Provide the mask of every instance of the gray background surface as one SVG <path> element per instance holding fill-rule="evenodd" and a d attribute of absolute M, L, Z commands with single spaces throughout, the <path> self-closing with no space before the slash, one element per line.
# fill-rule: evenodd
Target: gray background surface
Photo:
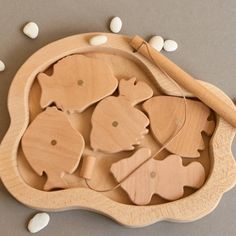
<path fill-rule="evenodd" d="M 9 117 L 7 109 L 7 93 L 13 77 L 19 67 L 34 51 L 53 41 L 71 35 L 85 32 L 100 31 L 108 31 L 109 20 L 114 16 L 120 16 L 123 20 L 123 27 L 121 33 L 130 35 L 139 34 L 147 39 L 152 35 L 157 34 L 167 38 L 175 39 L 179 45 L 179 49 L 173 53 L 164 53 L 170 58 L 197 78 L 210 82 L 223 90 L 235 101 L 236 97 L 236 10 L 236 0 L 178 0 L 153 0 L 149 1 L 121 0 L 112 1 L 108 0 L 59 0 L 55 1 L 49 0 L 0 0 L 0 59 L 6 63 L 6 71 L 0 74 L 0 139 L 2 139 L 9 125 Z M 183 236 L 187 235 L 230 236 L 236 235 L 236 187 L 231 192 L 226 193 L 216 210 L 206 217 L 195 222 L 182 224 L 176 223 L 162 222 L 140 229 L 129 229 L 119 225 L 106 217 L 89 212 L 77 210 L 51 214 L 51 221 L 48 227 L 37 235 L 98 235 L 137 235 L 148 235 Z M 1 183 L 0 186 L 0 236 L 30 235 L 26 229 L 27 221 L 36 211 L 26 208 L 9 195 Z M 28 39 L 21 32 L 22 26 L 29 21 L 34 21 L 39 25 L 40 31 L 39 37 L 35 40 Z M 235 140 L 232 149 L 236 157 L 236 143 Z"/>

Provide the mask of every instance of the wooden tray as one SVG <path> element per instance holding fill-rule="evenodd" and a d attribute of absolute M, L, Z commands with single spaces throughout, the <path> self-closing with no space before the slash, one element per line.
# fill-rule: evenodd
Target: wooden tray
<path fill-rule="evenodd" d="M 72 36 L 52 43 L 44 47 L 31 56 L 19 70 L 16 75 L 10 88 L 8 104 L 11 121 L 10 127 L 2 142 L 0 149 L 0 175 L 3 183 L 8 190 L 18 201 L 32 208 L 49 211 L 59 211 L 82 208 L 101 213 L 110 217 L 121 224 L 131 227 L 142 227 L 163 220 L 180 221 L 184 222 L 196 220 L 210 213 L 217 205 L 223 194 L 236 184 L 236 164 L 231 152 L 231 146 L 235 131 L 232 127 L 221 118 L 216 116 L 217 125 L 214 134 L 211 139 L 204 137 L 207 147 L 201 154 L 198 160 L 204 167 L 207 177 L 205 184 L 197 192 L 185 187 L 184 197 L 176 201 L 169 202 L 156 195 L 152 197 L 150 204 L 146 206 L 137 206 L 132 204 L 125 192 L 121 189 L 106 193 L 98 193 L 87 188 L 78 173 L 79 169 L 71 175 L 66 175 L 65 178 L 71 188 L 64 190 L 46 192 L 42 190 L 45 180 L 45 176 L 41 177 L 35 174 L 27 162 L 23 154 L 20 141 L 29 124 L 42 110 L 39 103 L 41 91 L 35 76 L 40 72 L 46 71 L 50 73 L 53 64 L 63 57 L 73 54 L 84 54 L 91 57 L 102 58 L 108 62 L 117 78 L 129 78 L 135 76 L 139 81 L 144 81 L 150 85 L 156 95 L 164 94 L 180 96 L 179 92 L 173 84 L 153 65 L 139 53 L 135 53 L 129 45 L 130 38 L 126 36 L 110 34 L 105 34 L 108 38 L 108 42 L 100 46 L 90 46 L 88 42 L 91 37 L 100 33 L 89 33 Z M 97 156 L 97 164 L 91 184 L 99 189 L 115 185 L 115 180 L 111 176 L 109 169 L 112 163 L 129 155 L 122 153 L 109 155 L 101 154 Z M 87 122 L 91 115 L 94 105 L 82 114 L 71 114 L 67 116 L 74 127 L 80 131 L 87 143 L 91 127 Z M 234 108 L 234 103 L 222 91 L 210 84 L 200 81 L 205 86 L 213 91 Z M 148 144 L 152 151 L 158 150 L 160 148 L 151 136 L 147 135 L 142 144 Z M 157 159 L 163 159 L 169 152 L 165 151 Z M 188 164 L 190 160 L 184 158 L 183 163 Z M 186 96 L 193 97 L 190 93 L 185 92 Z M 88 148 L 85 153 L 89 154 Z"/>

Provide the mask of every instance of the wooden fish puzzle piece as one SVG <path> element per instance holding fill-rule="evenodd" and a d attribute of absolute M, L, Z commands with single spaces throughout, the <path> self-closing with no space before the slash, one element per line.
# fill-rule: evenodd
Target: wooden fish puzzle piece
<path fill-rule="evenodd" d="M 40 103 L 42 108 L 45 108 L 54 102 L 59 109 L 72 113 L 75 112 L 83 112 L 88 107 L 94 103 L 113 93 L 117 87 L 118 82 L 112 71 L 105 61 L 81 55 L 72 55 L 62 59 L 54 65 L 52 77 L 44 73 L 39 73 L 38 79 L 42 92 Z"/>
<path fill-rule="evenodd" d="M 106 98 L 98 103 L 92 115 L 91 121 L 92 123 L 92 129 L 91 133 L 90 138 L 91 147 L 95 150 L 99 150 L 104 151 L 110 153 L 115 153 L 120 151 L 129 150 L 133 150 L 135 145 L 139 144 L 144 135 L 148 133 L 148 129 L 145 128 L 149 125 L 149 120 L 143 112 L 133 106 L 149 98 L 153 95 L 152 89 L 144 82 L 140 81 L 136 83 L 136 78 L 132 78 L 128 80 L 121 80 L 119 84 L 119 97 L 111 96 Z"/>
<path fill-rule="evenodd" d="M 215 126 L 215 121 L 209 121 L 208 118 L 210 116 L 211 112 L 209 108 L 201 102 L 193 100 L 187 99 L 187 107 L 186 122 L 183 128 L 173 141 L 165 148 L 171 152 L 171 153 L 182 156 L 182 157 L 195 158 L 200 156 L 199 150 L 203 150 L 205 147 L 202 135 L 202 131 L 209 135 L 213 133 Z M 165 96 L 157 96 L 150 99 L 143 104 L 143 109 L 147 112 L 150 119 L 150 126 L 153 133 L 157 140 L 163 145 L 181 126 L 184 120 L 185 108 L 184 98 Z"/>
<path fill-rule="evenodd" d="M 163 198 L 171 201 L 176 200 L 182 197 L 184 193 L 184 186 L 195 188 L 200 188 L 203 184 L 205 180 L 205 174 L 204 167 L 198 162 L 193 162 L 187 166 L 183 166 L 181 157 L 176 155 L 169 155 L 165 160 L 159 160 L 151 159 L 144 164 L 125 180 L 120 186 L 126 191 L 133 203 L 137 205 L 147 205 L 151 200 L 153 194 L 157 194 Z M 146 148 L 141 148 L 135 152 L 132 156 L 114 163 L 111 167 L 111 172 L 119 183 L 130 173 L 144 161 L 148 159 L 151 155 L 150 149 Z"/>
<path fill-rule="evenodd" d="M 22 148 L 26 158 L 30 165 L 37 174 L 42 176 L 45 171 L 47 176 L 47 180 L 44 186 L 44 190 L 49 190 L 59 188 L 66 188 L 68 187 L 66 183 L 63 179 L 63 175 L 66 173 L 72 174 L 77 167 L 84 149 L 84 140 L 81 134 L 71 126 L 71 125 L 65 114 L 54 107 L 50 107 L 38 115 L 28 127 L 22 139 Z"/>

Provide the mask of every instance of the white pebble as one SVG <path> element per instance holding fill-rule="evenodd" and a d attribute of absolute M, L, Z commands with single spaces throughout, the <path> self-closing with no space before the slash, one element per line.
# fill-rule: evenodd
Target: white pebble
<path fill-rule="evenodd" d="M 111 20 L 110 25 L 110 30 L 114 33 L 119 33 L 122 27 L 122 22 L 120 18 L 119 17 L 115 17 Z"/>
<path fill-rule="evenodd" d="M 39 31 L 38 25 L 37 24 L 33 22 L 30 22 L 26 24 L 23 29 L 24 34 L 28 36 L 29 38 L 33 39 L 37 38 Z"/>
<path fill-rule="evenodd" d="M 0 59 L 0 72 L 4 71 L 5 69 L 5 65 Z"/>
<path fill-rule="evenodd" d="M 38 232 L 47 226 L 49 222 L 50 218 L 48 214 L 46 213 L 39 213 L 35 215 L 29 222 L 28 226 L 28 230 L 32 233 L 36 233 Z"/>
<path fill-rule="evenodd" d="M 160 52 L 162 49 L 164 45 L 164 39 L 160 36 L 154 36 L 149 40 L 149 44 L 156 49 L 156 50 Z"/>
<path fill-rule="evenodd" d="M 91 38 L 90 39 L 89 41 L 90 45 L 96 46 L 104 44 L 107 42 L 107 36 L 103 35 L 98 35 L 96 36 L 95 36 Z"/>
<path fill-rule="evenodd" d="M 178 47 L 177 41 L 176 43 L 174 40 L 165 40 L 164 45 L 164 50 L 168 52 L 176 51 Z"/>

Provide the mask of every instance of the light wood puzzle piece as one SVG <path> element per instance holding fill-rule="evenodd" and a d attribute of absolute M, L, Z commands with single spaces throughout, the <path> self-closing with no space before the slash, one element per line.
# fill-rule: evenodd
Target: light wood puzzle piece
<path fill-rule="evenodd" d="M 166 149 L 173 153 L 182 156 L 182 157 L 195 158 L 200 156 L 199 150 L 203 150 L 205 147 L 202 135 L 204 131 L 207 135 L 211 135 L 213 133 L 215 126 L 215 121 L 209 121 L 208 118 L 210 116 L 211 112 L 209 108 L 201 102 L 187 99 L 187 107 L 186 122 L 184 126 L 180 132 L 172 142 L 167 145 Z M 143 109 L 147 112 L 150 119 L 150 126 L 153 133 L 157 140 L 163 145 L 177 130 L 179 130 L 184 120 L 185 106 L 184 99 L 182 98 L 166 96 L 157 96 L 150 99 L 143 104 Z"/>
<path fill-rule="evenodd" d="M 135 145 L 139 144 L 144 135 L 148 133 L 148 129 L 145 128 L 149 125 L 149 120 L 143 112 L 133 106 L 149 98 L 153 95 L 152 89 L 144 82 L 140 81 L 136 83 L 136 78 L 132 78 L 128 80 L 121 80 L 119 84 L 119 97 L 111 96 L 106 98 L 98 103 L 92 115 L 91 121 L 92 123 L 92 129 L 91 133 L 90 138 L 91 147 L 95 150 L 99 150 L 111 153 L 115 153 L 120 151 L 129 150 L 133 150 Z"/>
<path fill-rule="evenodd" d="M 40 103 L 42 108 L 45 108 L 54 102 L 58 108 L 71 113 L 76 112 L 83 112 L 87 107 L 109 95 L 113 93 L 117 87 L 118 83 L 109 66 L 105 61 L 81 55 L 71 55 L 73 56 L 68 56 L 62 59 L 54 65 L 52 77 L 44 73 L 39 73 L 38 79 L 42 92 Z"/>
<path fill-rule="evenodd" d="M 200 188 L 203 184 L 205 180 L 205 174 L 204 167 L 198 162 L 193 162 L 187 166 L 183 166 L 181 157 L 176 155 L 169 155 L 165 160 L 159 160 L 151 159 L 144 164 L 125 180 L 120 186 L 126 191 L 133 203 L 137 205 L 147 205 L 151 200 L 153 194 L 157 194 L 163 198 L 169 200 L 176 200 L 182 197 L 184 193 L 184 186 L 195 188 Z M 115 163 L 111 166 L 111 171 L 118 182 L 120 182 L 137 167 L 151 156 L 151 151 L 147 148 L 141 148 L 135 152 L 132 156 Z"/>
<path fill-rule="evenodd" d="M 29 164 L 38 175 L 42 176 L 45 171 L 47 176 L 47 180 L 44 186 L 44 190 L 49 190 L 59 188 L 67 188 L 67 184 L 63 179 L 64 173 L 73 173 L 77 167 L 84 149 L 84 140 L 81 134 L 71 126 L 71 125 L 65 114 L 54 107 L 50 107 L 36 117 L 27 129 L 22 139 L 22 149 Z"/>

